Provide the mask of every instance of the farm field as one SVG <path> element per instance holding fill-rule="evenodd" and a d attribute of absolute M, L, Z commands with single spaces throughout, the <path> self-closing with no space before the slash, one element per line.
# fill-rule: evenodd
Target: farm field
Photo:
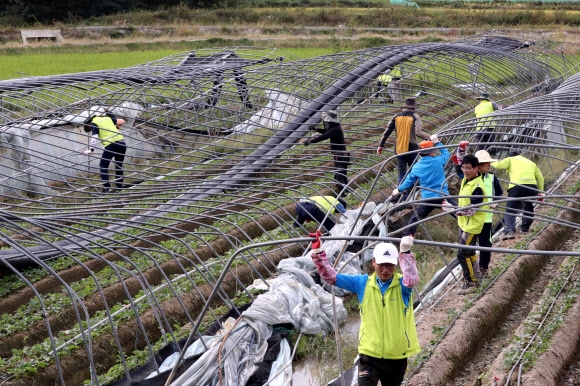
<path fill-rule="evenodd" d="M 333 85 L 371 63 L 378 68 L 393 57 L 405 54 L 401 94 L 417 97 L 427 133 L 439 133 L 451 152 L 458 141 L 473 137 L 474 84 L 485 83 L 507 109 L 499 112 L 497 141 L 498 157 L 514 146 L 525 148 L 545 173 L 549 193 L 544 204 L 539 206 L 532 231 L 513 240 L 496 240 L 490 276 L 477 293 L 465 298 L 449 295 L 417 312 L 422 352 L 409 362 L 408 385 L 426 385 L 434 378 L 441 384 L 469 385 L 509 378 L 508 371 L 519 366 L 532 383 L 548 369 L 558 369 L 552 379 L 565 386 L 580 380 L 573 363 L 580 336 L 580 325 L 571 328 L 575 335 L 563 344 L 562 322 L 572 326 L 578 307 L 578 171 L 571 168 L 578 158 L 578 119 L 573 117 L 576 89 L 565 88 L 552 99 L 551 93 L 563 84 L 573 88 L 579 63 L 573 34 L 560 29 L 546 37 L 537 31 L 497 32 L 515 38 L 538 39 L 524 51 L 495 52 L 488 55 L 476 44 L 482 35 L 468 36 L 466 30 L 424 31 L 365 31 L 338 27 L 317 34 L 235 28 L 237 36 L 224 27 L 217 37 L 169 33 L 150 43 L 135 30 L 126 36 L 104 36 L 102 44 L 74 38 L 61 47 L 44 41 L 25 46 L 9 41 L 0 47 L 0 80 L 25 81 L 24 77 L 124 68 L 151 62 L 168 70 L 167 74 L 144 69 L 120 80 L 74 80 L 69 83 L 2 95 L 2 118 L 18 128 L 45 117 L 38 132 L 51 135 L 32 137 L 33 163 L 41 176 L 54 164 L 61 175 L 46 177 L 48 189 L 14 196 L 4 191 L 0 203 L 3 213 L 11 213 L 0 229 L 1 254 L 29 257 L 52 255 L 42 267 L 0 271 L 0 383 L 8 385 L 109 384 L 144 364 L 155 350 L 176 350 L 175 342 L 189 337 L 193 326 L 205 334 L 232 305 L 243 306 L 262 293 L 249 285 L 279 276 L 278 263 L 307 255 L 309 247 L 305 234 L 316 229 L 316 224 L 294 227 L 295 205 L 305 196 L 335 194 L 332 156 L 325 143 L 303 146 L 303 138 L 315 133 L 284 130 L 291 117 L 307 120 L 293 108 L 309 106 L 322 95 L 329 102 L 305 110 L 320 124 L 320 110 L 338 102 L 352 162 L 348 170 L 353 192 L 344 196 L 351 214 L 368 204 L 387 202 L 398 178 L 391 149 L 386 157 L 376 155 L 376 145 L 390 117 L 401 108 L 369 77 L 356 79 L 365 84 L 354 91 L 341 84 L 343 94 L 325 94 Z M 130 147 L 125 166 L 127 187 L 109 196 L 99 195 L 98 157 L 80 155 L 76 148 L 86 148 L 87 136 L 78 125 L 58 120 L 66 117 L 76 119 L 99 103 L 125 108 L 117 111 L 136 119 L 122 131 Z M 414 249 L 422 276 L 421 287 L 456 254 L 456 221 L 439 210 L 420 227 Z M 332 331 L 327 336 L 291 337 L 298 346 L 297 358 L 318 362 L 321 386 L 339 372 Z M 225 47 L 239 53 L 222 79 L 193 65 L 182 80 L 173 81 L 171 70 L 192 50 L 199 58 L 222 54 Z M 560 127 L 566 145 L 549 146 L 543 124 L 558 128 L 558 114 L 567 117 Z M 401 203 L 388 210 L 405 216 L 383 220 L 403 227 L 413 206 Z M 329 16 L 321 24 L 334 26 L 346 12 L 333 8 L 308 11 Z M 356 341 L 341 342 L 344 368 L 353 363 Z M 269 161 L 241 178 L 234 172 L 243 165 L 254 165 L 255 158 Z M 292 144 L 278 153 L 256 154 L 276 142 Z M 528 11 L 527 21 L 561 10 Z M 253 15 L 272 14 L 272 9 L 240 10 L 240 14 Z M 562 345 L 567 360 L 548 359 Z M 465 52 L 444 44 L 462 38 Z M 396 10 L 397 15 L 425 16 L 412 9 Z M 348 313 L 357 314 L 357 303 L 346 297 Z M 235 67 L 239 58 L 257 60 L 247 67 Z M 351 21 L 367 14 L 365 9 L 350 12 Z M 479 64 L 477 83 L 469 63 Z M 551 38 L 566 37 L 565 46 L 553 42 Z M 572 169 L 563 182 L 558 179 L 566 168 Z M 414 55 L 399 44 L 413 44 Z M 553 100 L 568 100 L 565 110 Z M 289 54 L 283 63 L 278 63 L 280 52 Z M 287 67 L 287 60 L 305 59 Z M 498 172 L 506 188 L 507 175 Z M 47 136 L 62 140 L 55 146 Z M 121 16 L 101 19 L 111 22 Z"/>

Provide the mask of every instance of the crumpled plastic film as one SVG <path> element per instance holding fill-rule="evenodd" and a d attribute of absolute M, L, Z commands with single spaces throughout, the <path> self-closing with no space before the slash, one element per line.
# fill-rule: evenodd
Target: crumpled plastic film
<path fill-rule="evenodd" d="M 292 361 L 292 351 L 290 345 L 286 339 L 282 339 L 280 343 L 280 351 L 277 356 L 276 359 L 272 365 L 271 371 L 268 380 L 268 386 L 290 386 L 292 379 L 292 367 L 287 364 Z"/>

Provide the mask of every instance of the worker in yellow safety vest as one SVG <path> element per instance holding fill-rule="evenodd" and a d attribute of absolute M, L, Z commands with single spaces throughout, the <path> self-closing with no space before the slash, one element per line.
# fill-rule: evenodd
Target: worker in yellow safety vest
<path fill-rule="evenodd" d="M 87 156 L 93 153 L 96 145 L 100 142 L 103 147 L 103 151 L 99 165 L 102 183 L 103 184 L 102 193 L 111 193 L 125 188 L 123 181 L 123 164 L 127 148 L 123 135 L 119 132 L 119 128 L 126 123 L 124 119 L 118 118 L 110 114 L 101 113 L 97 115 L 88 117 L 85 121 L 86 132 L 92 132 L 91 144 L 89 149 L 82 152 Z M 109 173 L 109 165 L 113 159 L 115 167 L 115 189 L 111 188 Z"/>
<path fill-rule="evenodd" d="M 475 115 L 477 119 L 475 142 L 478 143 L 476 150 L 482 150 L 487 148 L 486 143 L 493 142 L 494 136 L 492 133 L 495 128 L 495 122 L 489 117 L 485 117 L 488 115 L 499 109 L 499 107 L 496 103 L 491 101 L 489 94 L 484 92 L 474 99 L 479 99 L 479 103 L 475 108 Z"/>
<path fill-rule="evenodd" d="M 398 93 L 394 90 L 398 87 L 394 87 L 398 82 L 401 78 L 401 73 L 400 68 L 396 67 L 393 69 L 388 69 L 377 77 L 377 83 L 376 81 L 377 90 L 374 96 L 378 98 L 386 89 L 386 98 L 383 103 L 389 103 L 391 104 L 398 100 Z"/>

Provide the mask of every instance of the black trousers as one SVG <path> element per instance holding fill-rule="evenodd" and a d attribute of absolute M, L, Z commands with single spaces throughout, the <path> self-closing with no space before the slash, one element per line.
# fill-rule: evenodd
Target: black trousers
<path fill-rule="evenodd" d="M 383 359 L 371 357 L 363 354 L 359 354 L 358 381 L 358 386 L 377 386 L 379 379 L 382 386 L 399 386 L 403 382 L 407 364 L 407 358 L 399 359 Z"/>
<path fill-rule="evenodd" d="M 295 221 L 294 226 L 300 226 L 307 220 L 313 220 L 323 224 L 324 227 L 329 231 L 335 226 L 335 222 L 330 214 L 327 218 L 326 213 L 320 210 L 314 203 L 308 202 L 298 202 L 295 208 L 297 216 Z M 326 217 L 326 220 L 323 219 Z"/>
<path fill-rule="evenodd" d="M 348 184 L 347 171 L 348 167 L 351 163 L 351 159 L 349 153 L 342 155 L 334 155 L 334 166 L 335 170 L 334 174 L 334 178 L 336 186 L 341 190 Z"/>
<path fill-rule="evenodd" d="M 493 134 L 494 128 L 485 128 L 475 135 L 475 142 L 481 143 L 476 146 L 476 151 L 485 149 L 488 147 L 487 142 L 493 142 L 495 138 L 495 135 Z"/>
<path fill-rule="evenodd" d="M 477 282 L 474 271 L 474 265 L 477 260 L 477 256 L 474 250 L 458 249 L 457 258 L 462 268 L 463 274 L 463 280 L 468 281 L 475 283 Z M 460 241 L 460 245 L 476 246 L 475 245 L 478 238 L 478 234 L 469 233 L 461 231 Z"/>
<path fill-rule="evenodd" d="M 443 200 L 440 196 L 439 198 L 435 198 L 425 199 L 424 202 L 431 205 L 419 205 L 413 215 L 409 220 L 408 225 L 416 224 L 414 223 L 425 218 L 436 208 L 440 208 Z M 405 236 L 414 235 L 417 229 L 416 225 L 412 226 L 403 232 Z M 456 200 L 451 198 L 447 200 L 452 206 L 457 206 Z M 452 217 L 457 217 L 452 213 Z"/>
<path fill-rule="evenodd" d="M 115 184 L 118 189 L 123 189 L 123 164 L 127 148 L 125 142 L 122 140 L 110 144 L 105 147 L 99 164 L 102 183 L 104 188 L 110 188 L 109 175 L 109 167 L 110 163 L 114 158 L 115 170 Z"/>
<path fill-rule="evenodd" d="M 485 222 L 482 230 L 478 236 L 478 245 L 482 247 L 492 247 L 491 237 L 492 238 L 492 222 Z M 479 264 L 480 268 L 488 269 L 491 257 L 491 251 L 480 251 Z"/>
<path fill-rule="evenodd" d="M 534 214 L 534 209 L 533 204 L 537 198 L 537 185 L 533 184 L 527 184 L 523 185 L 518 185 L 514 186 L 508 190 L 508 198 L 522 198 L 522 200 L 507 201 L 506 206 L 506 212 L 504 216 L 504 232 L 515 231 L 515 226 L 517 214 L 523 209 L 523 213 L 522 217 L 521 226 L 526 232 L 530 227 L 533 222 Z"/>

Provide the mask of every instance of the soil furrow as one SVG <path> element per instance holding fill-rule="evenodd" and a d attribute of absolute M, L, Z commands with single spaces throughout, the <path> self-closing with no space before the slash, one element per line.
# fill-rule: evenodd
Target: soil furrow
<path fill-rule="evenodd" d="M 410 379 L 409 383 L 415 386 L 434 385 L 447 385 L 462 371 L 468 374 L 470 371 L 476 373 L 479 369 L 475 368 L 471 369 L 467 368 L 473 363 L 473 359 L 484 344 L 486 339 L 491 340 L 499 330 L 500 326 L 513 311 L 515 306 L 542 274 L 550 260 L 544 256 L 532 255 L 521 255 L 510 266 L 474 305 L 459 317 L 446 336 L 439 344 L 430 358 L 414 376 Z M 548 251 L 560 249 L 573 233 L 573 229 L 560 224 L 556 221 L 547 226 L 527 247 L 531 250 L 543 250 Z M 578 202 L 570 201 L 567 206 L 571 209 L 560 211 L 557 217 L 565 223 L 569 221 L 577 223 L 580 219 L 579 206 Z"/>

